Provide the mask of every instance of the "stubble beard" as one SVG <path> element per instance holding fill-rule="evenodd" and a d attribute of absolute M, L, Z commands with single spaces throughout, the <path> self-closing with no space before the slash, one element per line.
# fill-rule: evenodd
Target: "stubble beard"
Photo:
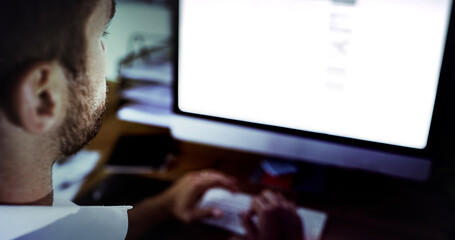
<path fill-rule="evenodd" d="M 91 105 L 95 104 L 92 99 L 90 93 L 93 92 L 87 79 L 81 83 L 80 81 L 72 81 L 69 85 L 69 101 L 70 105 L 67 111 L 64 122 L 59 130 L 59 135 L 58 139 L 61 155 L 66 156 L 73 155 L 89 143 L 98 133 L 101 127 L 104 114 L 106 108 L 104 102 L 96 109 L 93 111 Z"/>

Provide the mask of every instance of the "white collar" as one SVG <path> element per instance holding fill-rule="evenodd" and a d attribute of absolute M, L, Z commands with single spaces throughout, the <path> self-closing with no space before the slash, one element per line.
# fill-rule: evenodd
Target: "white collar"
<path fill-rule="evenodd" d="M 76 214 L 80 209 L 81 207 L 68 200 L 62 199 L 54 199 L 54 203 L 53 206 L 22 206 L 0 205 L 0 232 L 1 234 L 0 239 L 13 239 L 24 235 L 42 228 L 50 224 L 71 214 Z"/>

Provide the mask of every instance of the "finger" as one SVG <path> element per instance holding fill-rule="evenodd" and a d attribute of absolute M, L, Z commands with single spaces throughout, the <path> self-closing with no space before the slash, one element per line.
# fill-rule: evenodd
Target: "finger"
<path fill-rule="evenodd" d="M 223 181 L 228 181 L 235 185 L 237 184 L 237 181 L 234 177 L 230 176 L 227 175 L 215 170 L 205 170 L 200 172 L 196 175 L 199 176 L 201 178 L 222 178 L 225 180 Z"/>
<path fill-rule="evenodd" d="M 265 190 L 262 194 L 263 198 L 268 204 L 276 206 L 280 205 L 280 202 L 276 194 L 269 190 Z"/>
<path fill-rule="evenodd" d="M 283 209 L 293 212 L 297 211 L 296 210 L 295 205 L 288 201 L 283 201 L 285 202 L 281 202 L 281 205 Z"/>
<path fill-rule="evenodd" d="M 247 212 L 242 212 L 244 213 L 241 213 L 239 217 L 240 217 L 242 224 L 244 227 L 246 231 L 247 240 L 248 239 L 256 239 L 257 234 L 258 236 L 258 231 L 257 227 L 252 220 L 252 216 L 251 214 Z"/>
<path fill-rule="evenodd" d="M 200 177 L 199 176 L 194 178 L 189 182 L 187 184 L 190 189 L 191 195 L 190 193 L 188 204 L 190 207 L 198 202 L 204 193 L 209 189 L 215 187 L 219 187 L 227 189 L 229 191 L 236 191 L 237 187 L 234 182 L 229 179 L 217 174 L 211 174 L 206 176 Z"/>
<path fill-rule="evenodd" d="M 217 180 L 221 181 L 234 185 L 238 182 L 237 181 L 234 177 L 228 176 L 219 172 L 213 171 L 202 171 L 197 175 L 199 179 L 208 180 Z"/>
<path fill-rule="evenodd" d="M 221 187 L 231 191 L 236 191 L 237 187 L 235 183 L 230 179 L 222 175 L 214 174 L 201 178 L 196 182 L 195 187 L 195 192 L 201 194 L 205 192 L 208 189 L 215 187 Z"/>
<path fill-rule="evenodd" d="M 287 201 L 287 200 L 283 195 L 282 193 L 278 192 L 277 191 L 276 196 L 279 201 Z"/>
<path fill-rule="evenodd" d="M 297 210 L 298 206 L 294 201 L 289 201 L 289 203 L 292 207 L 293 209 Z"/>
<path fill-rule="evenodd" d="M 250 206 L 251 212 L 252 212 L 259 215 L 261 213 L 267 208 L 267 204 L 262 196 L 263 195 L 259 195 L 259 196 L 253 198 L 253 199 L 251 203 L 251 208 Z"/>
<path fill-rule="evenodd" d="M 220 218 L 224 215 L 223 214 L 222 210 L 215 208 L 201 208 L 199 209 L 195 209 L 192 214 L 192 220 L 198 220 L 200 219 L 209 217 L 210 218 Z"/>
<path fill-rule="evenodd" d="M 253 197 L 251 203 L 250 207 L 250 211 L 257 213 L 257 210 L 261 209 L 260 208 L 258 201 L 258 198 L 260 197 L 255 196 L 257 197 Z"/>

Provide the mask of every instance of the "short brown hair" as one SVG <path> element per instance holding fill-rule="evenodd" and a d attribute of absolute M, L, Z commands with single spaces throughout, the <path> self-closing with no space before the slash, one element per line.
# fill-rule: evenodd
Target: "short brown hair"
<path fill-rule="evenodd" d="M 41 61 L 50 61 L 57 60 L 73 78 L 77 79 L 79 74 L 85 72 L 86 43 L 85 34 L 85 25 L 90 15 L 99 1 L 95 0 L 6 0 L 0 2 L 0 29 L 1 33 L 0 42 L 0 102 L 4 102 L 4 97 L 13 86 L 15 77 L 19 73 L 30 64 Z"/>

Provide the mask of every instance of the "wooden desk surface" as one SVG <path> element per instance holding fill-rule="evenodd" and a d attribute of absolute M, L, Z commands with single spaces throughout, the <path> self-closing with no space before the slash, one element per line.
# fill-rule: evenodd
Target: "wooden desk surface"
<path fill-rule="evenodd" d="M 287 195 L 295 199 L 299 205 L 327 212 L 329 216 L 323 235 L 323 240 L 336 239 L 423 239 L 455 239 L 455 209 L 453 200 L 436 190 L 433 183 L 415 183 L 357 171 L 332 168 L 328 167 L 325 171 L 323 191 L 311 191 L 287 192 Z M 159 172 L 143 175 L 143 177 L 172 182 L 186 172 L 199 169 L 210 168 L 217 169 L 238 178 L 241 184 L 240 188 L 245 191 L 255 193 L 265 186 L 248 183 L 250 176 L 257 168 L 262 156 L 194 144 L 186 143 L 178 143 L 179 153 L 176 157 L 176 161 L 164 172 Z M 115 118 L 115 107 L 118 101 L 111 95 L 110 106 L 101 131 L 88 148 L 101 152 L 102 158 L 95 172 L 91 174 L 76 198 L 83 196 L 101 181 L 110 175 L 102 169 L 113 150 L 118 139 L 123 135 L 147 135 L 168 133 L 167 129 L 153 127 L 120 121 Z M 189 227 L 174 222 L 172 227 L 179 226 L 186 236 L 203 232 L 212 239 L 228 239 L 228 234 L 217 234 L 218 231 L 203 226 Z M 175 231 L 164 239 L 178 239 L 183 235 L 176 235 Z M 154 235 L 163 238 L 163 234 Z"/>

